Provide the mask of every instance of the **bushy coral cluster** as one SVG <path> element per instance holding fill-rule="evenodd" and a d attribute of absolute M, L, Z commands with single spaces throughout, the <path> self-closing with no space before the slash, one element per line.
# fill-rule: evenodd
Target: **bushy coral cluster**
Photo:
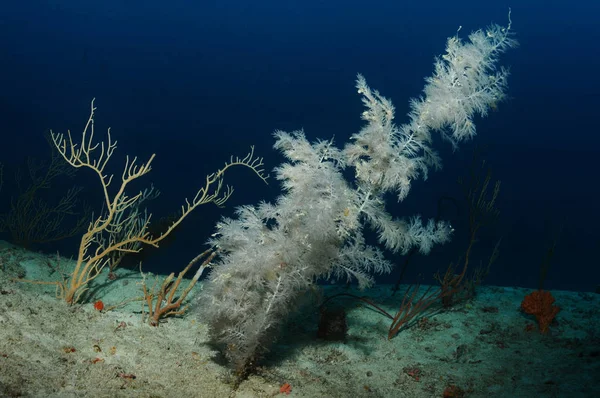
<path fill-rule="evenodd" d="M 561 308 L 555 305 L 554 304 L 555 299 L 549 291 L 539 290 L 531 293 L 526 296 L 525 297 L 521 304 L 521 309 L 526 313 L 535 316 L 541 333 L 546 333 L 551 323 Z"/>
<path fill-rule="evenodd" d="M 423 221 L 419 216 L 400 218 L 389 212 L 386 206 L 388 195 L 395 194 L 400 202 L 407 196 L 414 180 L 427 177 L 429 170 L 441 167 L 441 159 L 433 146 L 434 133 L 439 133 L 455 145 L 475 135 L 474 118 L 484 115 L 498 102 L 506 97 L 508 71 L 498 65 L 499 55 L 517 44 L 512 38 L 510 19 L 507 27 L 494 26 L 471 33 L 468 43 L 455 35 L 448 40 L 445 54 L 435 61 L 434 74 L 428 79 L 422 95 L 411 101 L 407 124 L 395 125 L 395 110 L 391 101 L 368 86 L 363 76 L 358 75 L 356 86 L 366 108 L 362 115 L 365 124 L 342 148 L 334 145 L 333 139 L 310 142 L 302 131 L 275 131 L 276 146 L 288 160 L 273 171 L 285 191 L 272 203 L 263 202 L 238 208 L 235 217 L 222 219 L 217 225 L 217 230 L 208 243 L 220 251 L 197 302 L 200 319 L 208 324 L 212 340 L 220 345 L 241 378 L 246 376 L 273 342 L 279 328 L 318 280 L 357 281 L 359 288 L 372 286 L 375 274 L 390 273 L 393 265 L 384 255 L 384 250 L 403 255 L 414 247 L 426 255 L 433 246 L 448 241 L 453 231 L 449 223 L 436 220 Z M 378 245 L 370 243 L 364 233 L 369 228 L 376 233 Z"/>

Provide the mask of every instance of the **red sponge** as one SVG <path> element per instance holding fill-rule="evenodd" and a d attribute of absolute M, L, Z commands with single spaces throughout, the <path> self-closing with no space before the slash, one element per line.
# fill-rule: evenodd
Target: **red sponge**
<path fill-rule="evenodd" d="M 546 333 L 550 324 L 556 315 L 560 311 L 560 307 L 553 305 L 555 300 L 551 293 L 547 291 L 539 290 L 531 293 L 526 296 L 525 297 L 521 304 L 521 308 L 523 311 L 536 317 L 541 333 Z"/>

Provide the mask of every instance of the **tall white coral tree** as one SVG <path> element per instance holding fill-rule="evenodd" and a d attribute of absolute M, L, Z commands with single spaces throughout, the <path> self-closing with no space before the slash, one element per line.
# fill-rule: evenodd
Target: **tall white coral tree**
<path fill-rule="evenodd" d="M 440 158 L 431 147 L 432 132 L 436 131 L 455 144 L 476 134 L 473 119 L 476 114 L 485 116 L 488 110 L 505 97 L 508 70 L 496 66 L 500 54 L 517 43 L 511 38 L 510 24 L 506 27 L 494 26 L 472 33 L 467 43 L 455 36 L 448 39 L 446 53 L 435 61 L 434 75 L 428 78 L 422 97 L 412 100 L 408 123 L 400 126 L 394 124 L 394 107 L 389 100 L 370 88 L 362 76 L 358 75 L 357 86 L 366 108 L 361 116 L 367 123 L 341 151 L 330 141 L 308 142 L 302 131 L 275 133 L 275 148 L 281 150 L 289 161 L 274 170 L 285 191 L 274 204 L 267 203 L 239 208 L 235 219 L 227 218 L 218 223 L 217 234 L 209 243 L 220 247 L 222 255 L 215 265 L 199 301 L 203 320 L 209 321 L 213 338 L 225 347 L 225 352 L 242 376 L 252 369 L 258 357 L 272 341 L 276 328 L 285 318 L 299 298 L 317 278 L 356 279 L 362 288 L 373 283 L 373 273 L 389 272 L 391 268 L 379 248 L 366 245 L 362 229 L 367 225 L 375 229 L 383 246 L 393 252 L 405 252 L 416 245 L 424 254 L 434 245 L 448 240 L 453 230 L 446 222 L 423 221 L 417 216 L 406 219 L 395 218 L 385 210 L 384 194 L 393 191 L 400 201 L 405 198 L 414 179 L 426 176 L 430 167 L 441 168 Z M 341 171 L 349 166 L 355 169 L 355 179 L 348 183 Z"/>

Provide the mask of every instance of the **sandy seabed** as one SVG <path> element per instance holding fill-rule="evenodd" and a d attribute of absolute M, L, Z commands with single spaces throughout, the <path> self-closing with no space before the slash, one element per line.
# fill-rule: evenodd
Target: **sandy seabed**
<path fill-rule="evenodd" d="M 57 279 L 56 270 L 49 266 L 52 256 L 31 252 L 0 241 L 0 397 L 278 397 L 444 397 L 452 388 L 457 397 L 600 397 L 600 295 L 591 293 L 552 291 L 560 310 L 547 335 L 531 329 L 534 319 L 520 311 L 520 303 L 530 289 L 482 286 L 475 297 L 448 310 L 435 310 L 391 340 L 386 339 L 390 321 L 360 302 L 344 299 L 337 301 L 346 308 L 348 333 L 344 342 L 323 341 L 316 338 L 317 320 L 316 311 L 299 314 L 286 325 L 281 337 L 257 372 L 233 391 L 231 371 L 209 342 L 206 325 L 195 315 L 193 306 L 185 316 L 167 319 L 156 328 L 145 323 L 142 302 L 137 300 L 111 311 L 97 311 L 92 302 L 102 300 L 107 307 L 141 295 L 139 272 L 119 270 L 119 278 L 114 281 L 99 278 L 88 292 L 87 303 L 71 306 L 56 298 L 54 286 L 13 282 L 14 277 L 51 281 Z M 401 301 L 401 294 L 391 298 L 389 285 L 382 285 L 363 293 L 393 314 Z M 329 286 L 324 289 L 327 295 L 342 291 L 341 287 Z M 291 389 L 281 388 L 287 383 Z"/>

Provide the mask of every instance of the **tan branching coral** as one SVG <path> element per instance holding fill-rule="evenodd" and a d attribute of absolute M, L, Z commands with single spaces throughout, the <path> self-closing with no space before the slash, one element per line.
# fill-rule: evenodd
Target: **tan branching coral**
<path fill-rule="evenodd" d="M 57 285 L 57 295 L 70 304 L 77 303 L 88 288 L 89 283 L 96 279 L 111 262 L 111 253 L 120 252 L 139 252 L 144 245 L 158 246 L 194 209 L 203 204 L 212 203 L 221 206 L 227 201 L 233 192 L 233 188 L 223 185 L 224 172 L 234 166 L 244 166 L 250 168 L 265 182 L 266 177 L 262 168 L 262 158 L 255 157 L 253 150 L 243 158 L 232 158 L 220 169 L 205 178 L 204 186 L 199 189 L 191 201 L 186 199 L 178 216 L 160 236 L 152 236 L 148 229 L 151 217 L 145 217 L 140 225 L 126 221 L 131 216 L 130 212 L 143 197 L 143 191 L 129 197 L 126 193 L 126 188 L 132 182 L 150 172 L 154 154 L 144 163 L 138 163 L 136 156 L 132 159 L 127 156 L 120 183 L 115 193 L 108 192 L 114 176 L 106 174 L 105 169 L 115 150 L 117 142 L 112 140 L 109 128 L 106 142 L 94 142 L 94 117 L 96 108 L 92 100 L 90 115 L 82 134 L 81 142 L 76 143 L 68 131 L 67 135 L 51 133 L 51 139 L 61 155 L 74 168 L 89 168 L 96 173 L 101 183 L 104 199 L 104 212 L 91 221 L 80 242 L 75 266 L 71 274 L 61 281 L 49 282 Z M 132 229 L 130 225 L 138 225 Z"/>

